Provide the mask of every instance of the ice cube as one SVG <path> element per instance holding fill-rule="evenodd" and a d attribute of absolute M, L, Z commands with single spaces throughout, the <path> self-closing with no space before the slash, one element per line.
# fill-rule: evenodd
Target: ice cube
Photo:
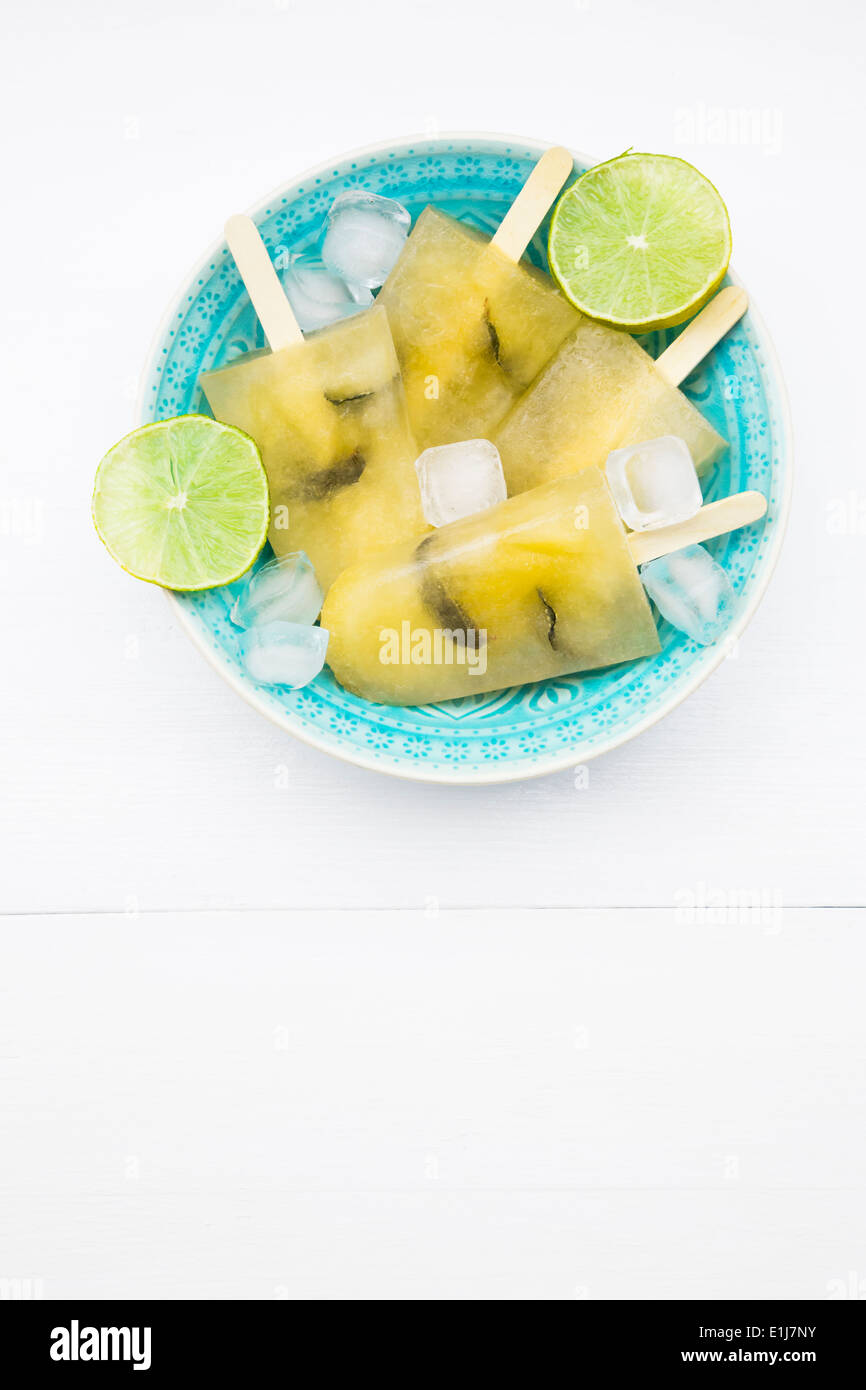
<path fill-rule="evenodd" d="M 361 286 L 349 286 L 316 256 L 306 253 L 292 254 L 280 275 L 283 287 L 301 329 L 306 332 L 324 327 L 333 322 L 351 315 L 372 304 L 373 297 L 369 290 Z"/>
<path fill-rule="evenodd" d="M 674 435 L 666 435 L 610 452 L 606 462 L 605 470 L 611 490 L 623 520 L 632 530 L 641 531 L 671 524 L 692 517 L 701 508 L 703 500 L 699 480 L 690 451 L 684 440 Z"/>
<path fill-rule="evenodd" d="M 235 601 L 231 613 L 231 619 L 239 627 L 248 628 L 278 621 L 305 624 L 313 624 L 321 611 L 324 596 L 311 562 L 304 552 L 299 551 L 270 560 L 250 576 Z"/>
<path fill-rule="evenodd" d="M 361 190 L 349 190 L 338 195 L 328 213 L 327 226 L 322 249 L 322 261 L 337 275 L 350 284 L 372 289 L 382 285 L 399 256 L 407 237 L 411 221 L 410 213 L 397 201 Z"/>
<path fill-rule="evenodd" d="M 328 644 L 329 634 L 326 629 L 290 622 L 277 621 L 254 627 L 245 632 L 240 642 L 242 660 L 247 674 L 259 685 L 279 685 L 295 688 L 305 686 L 317 676 L 323 667 Z"/>
<path fill-rule="evenodd" d="M 422 509 L 428 524 L 438 527 L 494 506 L 506 499 L 507 490 L 499 452 L 495 445 L 485 439 L 474 439 L 425 449 L 415 463 L 421 493 Z"/>
<path fill-rule="evenodd" d="M 733 612 L 735 600 L 733 588 L 725 571 L 701 545 L 692 545 L 650 562 L 640 567 L 640 576 L 647 592 L 667 621 L 701 645 L 709 645 L 721 636 Z"/>

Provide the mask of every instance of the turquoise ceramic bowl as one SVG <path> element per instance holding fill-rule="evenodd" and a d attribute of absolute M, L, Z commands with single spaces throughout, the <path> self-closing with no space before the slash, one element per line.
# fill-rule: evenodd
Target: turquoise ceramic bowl
<path fill-rule="evenodd" d="M 769 578 L 781 544 L 790 493 L 790 436 L 784 387 L 768 335 L 753 308 L 686 383 L 686 392 L 730 443 L 730 453 L 709 479 L 707 501 L 746 488 L 761 490 L 769 502 L 764 521 L 709 544 L 733 581 L 737 601 L 726 637 L 704 649 L 661 621 L 662 653 L 631 665 L 426 707 L 395 708 L 369 704 L 343 691 L 326 669 L 311 686 L 296 692 L 253 685 L 239 663 L 239 632 L 229 620 L 230 590 L 170 596 L 181 622 L 201 651 L 246 700 L 290 733 L 328 753 L 365 767 L 404 777 L 441 782 L 486 783 L 524 778 L 583 763 L 635 736 L 668 713 L 721 662 L 755 610 Z M 317 242 L 325 212 L 336 193 L 357 185 L 402 201 L 415 217 L 430 202 L 492 233 L 545 147 L 529 140 L 481 135 L 445 135 L 436 138 L 379 145 L 339 158 L 292 181 L 252 211 L 269 249 L 304 249 Z M 219 242 L 190 275 L 159 334 L 146 369 L 140 407 L 142 421 L 208 409 L 197 384 L 202 372 L 264 342 L 262 334 L 225 243 Z M 546 225 L 529 248 L 533 261 L 545 265 Z M 654 356 L 676 335 L 675 329 L 643 340 Z M 579 171 L 593 162 L 575 155 Z"/>

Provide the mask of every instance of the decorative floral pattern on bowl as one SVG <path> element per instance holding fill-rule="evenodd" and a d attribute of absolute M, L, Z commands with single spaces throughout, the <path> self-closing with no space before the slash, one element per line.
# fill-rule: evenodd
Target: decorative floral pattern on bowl
<path fill-rule="evenodd" d="M 170 596 L 184 625 L 202 651 L 248 701 L 288 731 L 323 750 L 357 764 L 401 776 L 434 781 L 477 783 L 523 778 L 582 763 L 636 735 L 675 707 L 727 654 L 756 607 L 771 572 L 781 542 L 790 494 L 790 444 L 784 388 L 767 333 L 752 309 L 684 385 L 687 394 L 731 444 L 728 455 L 714 470 L 706 501 L 749 487 L 765 493 L 769 506 L 764 521 L 707 545 L 731 578 L 737 601 L 726 636 L 712 647 L 702 648 L 661 621 L 662 653 L 634 664 L 426 707 L 394 708 L 366 703 L 343 690 L 326 669 L 310 686 L 298 691 L 254 686 L 240 665 L 239 630 L 229 621 L 233 595 L 229 589 Z M 343 190 L 357 186 L 401 201 L 415 218 L 429 202 L 492 234 L 545 147 L 486 136 L 440 136 L 432 139 L 372 148 L 335 161 L 286 186 L 252 213 L 271 253 L 304 251 L 316 245 L 330 201 Z M 221 243 L 194 273 L 170 313 L 145 370 L 140 415 L 146 422 L 190 411 L 208 411 L 197 383 L 202 372 L 265 343 L 228 249 Z M 677 334 L 670 329 L 639 340 L 655 357 Z M 536 264 L 545 265 L 546 224 L 535 238 L 528 253 Z"/>

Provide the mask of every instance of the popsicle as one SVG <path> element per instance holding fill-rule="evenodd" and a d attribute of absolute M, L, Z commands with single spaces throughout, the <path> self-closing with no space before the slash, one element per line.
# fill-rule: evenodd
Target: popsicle
<path fill-rule="evenodd" d="M 746 292 L 734 286 L 721 290 L 655 362 L 629 334 L 584 318 L 492 435 L 501 455 L 510 496 L 594 464 L 601 467 L 610 451 L 665 434 L 684 438 L 699 472 L 706 472 L 728 445 L 677 386 L 744 313 L 748 304 Z"/>
<path fill-rule="evenodd" d="M 492 239 L 431 206 L 423 211 L 378 298 L 386 307 L 403 376 L 412 428 L 421 449 L 469 438 L 487 437 L 582 318 L 548 276 L 520 259 L 574 165 L 570 153 L 558 146 L 544 153 Z"/>
<path fill-rule="evenodd" d="M 345 570 L 328 593 L 320 621 L 331 633 L 327 660 L 338 682 L 358 696 L 386 704 L 426 704 L 646 657 L 660 651 L 656 628 L 636 565 L 756 519 L 766 510 L 766 500 L 759 493 L 742 493 L 704 507 L 697 516 L 673 526 L 627 536 L 602 473 L 593 467 L 505 501 L 496 507 L 384 552 Z"/>
<path fill-rule="evenodd" d="M 411 434 L 396 354 L 384 308 L 377 306 L 303 337 L 257 230 L 249 218 L 235 216 L 226 224 L 226 237 L 272 350 L 249 355 L 203 376 L 201 385 L 216 417 L 247 432 L 258 444 L 269 480 L 271 511 L 269 539 L 277 557 L 302 549 L 310 557 L 321 585 L 326 588 L 345 566 L 400 538 L 424 530 L 414 461 L 419 451 Z"/>

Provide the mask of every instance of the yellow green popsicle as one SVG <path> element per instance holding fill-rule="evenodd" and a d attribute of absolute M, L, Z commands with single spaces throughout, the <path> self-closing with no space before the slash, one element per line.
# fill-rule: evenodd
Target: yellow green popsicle
<path fill-rule="evenodd" d="M 424 529 L 414 462 L 418 450 L 411 433 L 396 354 L 384 308 L 377 306 L 302 338 L 262 242 L 250 219 L 236 218 L 226 226 L 231 247 L 273 350 L 251 355 L 202 376 L 202 387 L 216 418 L 248 433 L 258 445 L 269 481 L 271 513 L 268 537 L 277 556 L 304 549 L 325 589 L 343 568 L 373 551 Z"/>
<path fill-rule="evenodd" d="M 331 634 L 328 661 L 335 676 L 347 689 L 367 699 L 388 704 L 425 704 L 635 659 L 659 651 L 656 629 L 619 516 L 601 472 L 591 468 L 576 476 L 562 479 L 353 565 L 339 577 L 327 595 L 321 621 Z"/>
<path fill-rule="evenodd" d="M 405 385 L 412 428 L 420 448 L 488 436 L 581 319 L 547 275 L 519 259 L 572 168 L 571 155 L 559 148 L 546 151 L 492 240 L 432 206 L 423 211 L 378 299 L 387 309 Z"/>
<path fill-rule="evenodd" d="M 675 435 L 685 440 L 699 473 L 707 471 L 728 445 L 677 386 L 747 309 L 745 292 L 730 286 L 719 293 L 655 362 L 629 334 L 585 318 L 563 344 L 532 385 L 495 430 L 492 438 L 499 449 L 510 495 L 515 494 L 592 465 L 603 466 L 610 451 L 664 435 Z"/>

